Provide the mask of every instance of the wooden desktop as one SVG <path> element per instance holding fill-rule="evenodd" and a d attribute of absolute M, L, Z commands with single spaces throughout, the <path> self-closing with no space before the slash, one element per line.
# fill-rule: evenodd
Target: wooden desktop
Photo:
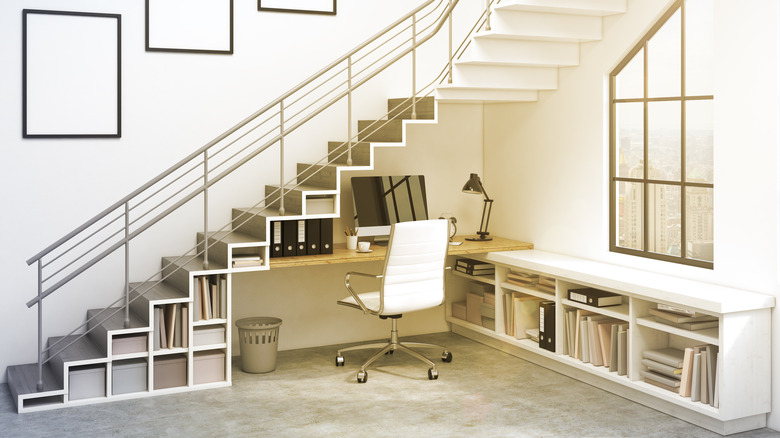
<path fill-rule="evenodd" d="M 371 252 L 363 253 L 353 250 L 348 250 L 345 243 L 335 243 L 333 254 L 327 254 L 287 257 L 270 258 L 270 269 L 279 268 L 347 263 L 379 261 L 384 260 L 387 247 L 380 245 L 371 245 Z M 462 242 L 458 245 L 449 245 L 448 255 L 458 255 L 481 254 L 503 251 L 526 250 L 532 249 L 534 244 L 496 237 L 488 241 L 470 241 L 461 236 L 456 236 L 452 241 L 457 242 Z"/>

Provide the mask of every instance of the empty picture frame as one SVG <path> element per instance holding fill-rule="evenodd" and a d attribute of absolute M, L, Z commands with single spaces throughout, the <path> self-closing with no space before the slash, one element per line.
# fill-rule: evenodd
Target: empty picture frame
<path fill-rule="evenodd" d="M 258 11 L 286 12 L 331 15 L 336 15 L 337 7 L 337 0 L 258 0 Z"/>
<path fill-rule="evenodd" d="M 24 138 L 117 138 L 121 136 L 121 15 L 111 14 L 23 9 L 22 34 L 22 91 L 22 121 Z"/>
<path fill-rule="evenodd" d="M 233 0 L 146 0 L 146 51 L 177 52 L 213 54 L 233 54 Z"/>

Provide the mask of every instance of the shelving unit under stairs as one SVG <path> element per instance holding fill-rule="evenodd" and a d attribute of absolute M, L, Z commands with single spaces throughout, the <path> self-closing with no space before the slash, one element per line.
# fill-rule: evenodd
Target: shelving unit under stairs
<path fill-rule="evenodd" d="M 765 427 L 767 414 L 771 409 L 771 311 L 776 299 L 771 296 L 534 250 L 491 253 L 475 261 L 487 275 L 470 275 L 455 267 L 448 289 L 446 319 L 452 326 L 452 331 L 687 421 L 724 435 Z M 605 292 L 615 300 L 610 306 L 598 307 L 580 302 L 590 287 Z M 655 371 L 662 366 L 647 360 L 655 352 L 670 352 L 681 355 L 665 375 Z M 697 322 L 677 324 L 669 320 Z"/>

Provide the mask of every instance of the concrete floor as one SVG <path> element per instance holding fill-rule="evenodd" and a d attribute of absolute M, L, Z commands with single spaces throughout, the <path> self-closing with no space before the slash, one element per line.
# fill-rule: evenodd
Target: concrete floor
<path fill-rule="evenodd" d="M 276 371 L 265 374 L 248 374 L 241 371 L 239 361 L 234 361 L 232 387 L 23 414 L 17 414 L 6 385 L 0 385 L 0 437 L 62 436 L 67 437 L 225 437 L 230 436 L 285 437 L 528 437 L 715 437 L 719 435 L 454 334 L 442 333 L 408 338 L 413 341 L 446 344 L 455 356 L 452 362 L 439 364 L 440 378 L 429 382 L 425 365 L 405 354 L 399 353 L 379 359 L 370 370 L 367 384 L 357 384 L 355 378 L 360 364 L 372 354 L 368 350 L 346 353 L 346 367 L 335 367 L 334 362 L 336 346 L 279 352 Z M 742 437 L 780 437 L 780 433 L 766 429 L 731 436 Z M 441 353 L 437 351 L 427 355 L 435 359 Z"/>

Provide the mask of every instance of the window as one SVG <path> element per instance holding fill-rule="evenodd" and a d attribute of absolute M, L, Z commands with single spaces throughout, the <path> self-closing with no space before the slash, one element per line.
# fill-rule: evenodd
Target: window
<path fill-rule="evenodd" d="M 712 69 L 713 15 L 712 0 L 678 0 L 610 75 L 610 251 L 709 268 L 713 267 L 713 88 Z"/>

